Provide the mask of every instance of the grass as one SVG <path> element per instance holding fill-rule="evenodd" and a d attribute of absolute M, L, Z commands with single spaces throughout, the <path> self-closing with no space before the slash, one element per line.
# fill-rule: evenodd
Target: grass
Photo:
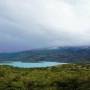
<path fill-rule="evenodd" d="M 1 65 L 0 68 L 0 90 L 90 90 L 90 64 L 67 64 L 63 65 L 60 65 L 52 67 L 46 68 L 36 68 L 32 69 L 26 68 L 16 68 L 14 67 Z"/>

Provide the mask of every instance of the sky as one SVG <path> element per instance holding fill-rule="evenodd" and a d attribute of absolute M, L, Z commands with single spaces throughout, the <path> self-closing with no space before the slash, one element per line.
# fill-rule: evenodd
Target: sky
<path fill-rule="evenodd" d="M 60 46 L 90 46 L 90 0 L 0 0 L 0 52 L 15 51 L 26 50 L 40 48 L 52 47 L 52 48 Z"/>

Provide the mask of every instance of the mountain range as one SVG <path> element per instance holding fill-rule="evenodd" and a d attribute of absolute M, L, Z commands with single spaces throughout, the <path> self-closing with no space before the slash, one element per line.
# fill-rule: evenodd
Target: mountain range
<path fill-rule="evenodd" d="M 42 49 L 30 50 L 18 52 L 6 53 L 0 53 L 0 62 L 11 61 L 17 61 L 28 62 L 32 62 L 47 61 L 61 62 L 64 63 L 90 63 L 90 47 L 59 47 L 57 48 L 48 48 Z"/>

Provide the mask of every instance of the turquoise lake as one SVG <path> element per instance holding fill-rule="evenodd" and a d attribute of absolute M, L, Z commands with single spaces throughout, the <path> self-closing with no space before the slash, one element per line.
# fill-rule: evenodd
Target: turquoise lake
<path fill-rule="evenodd" d="M 0 65 L 7 65 L 21 68 L 36 68 L 45 67 L 49 67 L 59 65 L 64 64 L 66 63 L 53 62 L 46 62 L 48 61 L 42 62 L 38 62 L 34 63 L 30 62 L 25 62 L 18 61 L 14 62 L 6 62 L 0 63 Z"/>

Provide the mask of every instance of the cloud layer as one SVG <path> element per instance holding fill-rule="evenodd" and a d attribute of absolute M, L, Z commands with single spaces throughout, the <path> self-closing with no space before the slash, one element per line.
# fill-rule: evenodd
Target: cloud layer
<path fill-rule="evenodd" d="M 4 1 L 0 1 L 0 51 L 9 51 L 30 49 L 39 48 L 49 47 L 64 46 L 70 45 L 71 46 L 86 45 L 90 45 L 90 0 L 2 0 Z"/>

